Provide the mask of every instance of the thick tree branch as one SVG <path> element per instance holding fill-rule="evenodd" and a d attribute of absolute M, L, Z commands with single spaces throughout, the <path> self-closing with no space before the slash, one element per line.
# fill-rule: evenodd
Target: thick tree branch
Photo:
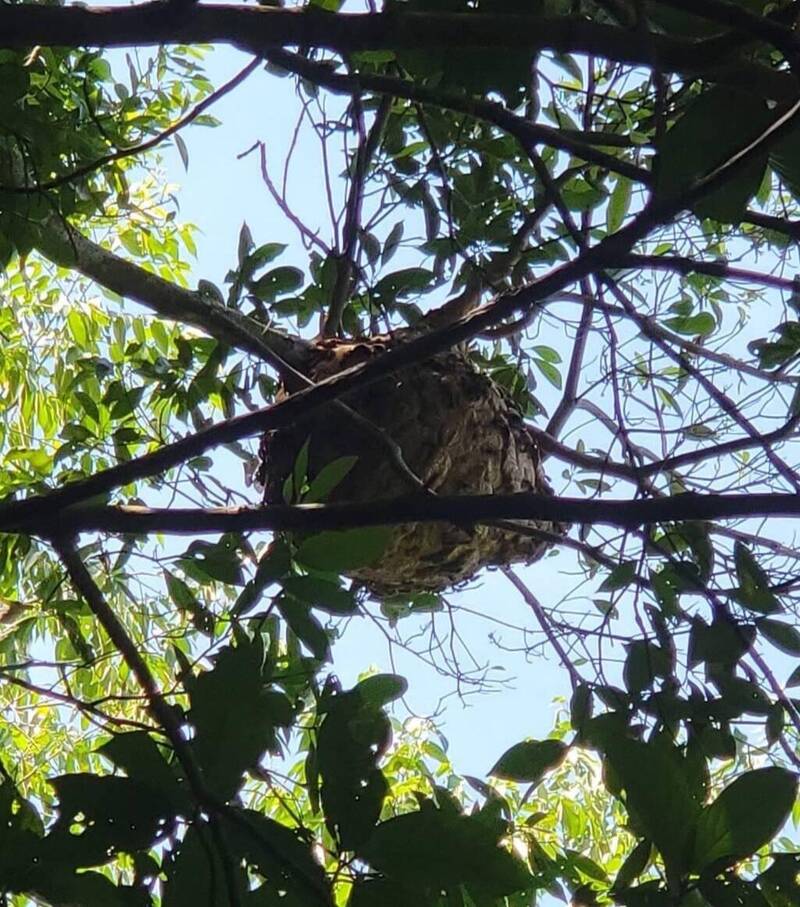
<path fill-rule="evenodd" d="M 800 240 L 800 220 L 796 219 L 792 220 L 748 209 L 745 213 L 743 220 L 747 223 L 769 230 L 784 234 L 796 240 Z"/>
<path fill-rule="evenodd" d="M 468 13 L 422 13 L 406 12 L 322 14 L 315 10 L 306 11 L 232 5 L 199 4 L 172 9 L 154 1 L 127 7 L 45 7 L 28 4 L 0 7 L 0 31 L 3 47 L 90 45 L 96 47 L 118 47 L 136 44 L 226 43 L 256 51 L 291 45 L 310 45 L 344 53 L 366 50 L 440 48 L 444 47 L 543 50 L 590 54 L 634 65 L 649 66 L 657 64 L 662 71 L 707 72 L 723 62 L 727 71 L 741 66 L 743 80 L 757 71 L 760 84 L 785 90 L 790 81 L 783 75 L 741 60 L 729 64 L 730 50 L 726 42 L 678 39 L 652 32 L 642 41 L 642 33 L 575 17 L 548 18 L 539 16 Z"/>
<path fill-rule="evenodd" d="M 682 208 L 682 199 L 671 203 L 647 207 L 625 227 L 520 291 L 503 297 L 450 324 L 395 347 L 367 362 L 341 372 L 270 407 L 230 419 L 128 462 L 117 465 L 93 476 L 21 501 L 10 501 L 0 504 L 0 521 L 22 519 L 33 507 L 60 508 L 112 490 L 123 485 L 167 470 L 215 446 L 285 426 L 293 420 L 357 387 L 362 387 L 399 368 L 419 362 L 512 317 L 518 311 L 526 311 L 612 260 L 629 253 L 633 244 Z M 172 285 L 153 276 L 155 290 L 173 292 Z M 128 263 L 116 258 L 123 276 L 127 276 Z"/>
<path fill-rule="evenodd" d="M 741 36 L 750 40 L 757 39 L 770 44 L 788 55 L 796 54 L 800 49 L 797 33 L 792 29 L 762 13 L 751 12 L 743 6 L 723 0 L 702 0 L 702 4 L 694 0 L 655 0 L 660 4 L 676 8 L 698 17 L 721 24 L 727 28 L 737 28 Z"/>
<path fill-rule="evenodd" d="M 246 508 L 179 509 L 130 506 L 79 505 L 59 511 L 42 506 L 21 517 L 0 515 L 0 531 L 50 536 L 53 532 L 66 533 L 93 531 L 128 533 L 159 532 L 182 534 L 237 531 L 316 531 L 417 522 L 485 523 L 497 520 L 527 520 L 610 525 L 628 529 L 657 523 L 775 516 L 800 517 L 800 495 L 783 493 L 743 494 L 700 494 L 689 492 L 669 497 L 628 500 L 599 500 L 534 494 L 441 496 L 419 495 L 361 503 L 325 505 L 281 505 Z"/>
<path fill-rule="evenodd" d="M 180 287 L 118 256 L 90 240 L 56 217 L 51 217 L 41 230 L 38 248 L 48 258 L 59 264 L 73 268 L 113 292 L 139 303 L 159 315 L 182 324 L 192 325 L 240 350 L 256 355 L 280 371 L 284 362 L 301 368 L 308 344 L 300 339 L 259 325 L 250 318 L 205 297 L 202 293 Z"/>
<path fill-rule="evenodd" d="M 61 7 L 24 4 L 0 7 L 0 45 L 11 48 L 78 45 L 108 47 L 178 43 L 227 43 L 255 53 L 286 46 L 315 46 L 346 54 L 365 50 L 466 48 L 543 50 L 588 54 L 632 65 L 658 66 L 659 70 L 705 75 L 711 79 L 722 78 L 776 99 L 792 96 L 797 90 L 794 77 L 742 59 L 730 60 L 730 48 L 726 42 L 676 39 L 659 33 L 648 33 L 644 41 L 640 32 L 573 17 L 548 18 L 535 15 L 389 12 L 376 14 L 333 14 L 266 7 L 206 4 L 182 4 L 174 8 L 153 2 L 126 7 Z"/>

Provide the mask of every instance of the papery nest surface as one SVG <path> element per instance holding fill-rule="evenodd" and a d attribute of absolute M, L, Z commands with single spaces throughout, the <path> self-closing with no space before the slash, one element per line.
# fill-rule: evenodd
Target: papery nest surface
<path fill-rule="evenodd" d="M 464 349 L 454 349 L 401 369 L 340 398 L 349 406 L 398 444 L 407 467 L 433 492 L 442 495 L 507 494 L 517 492 L 552 493 L 543 473 L 539 448 L 507 392 L 473 363 Z M 552 546 L 552 540 L 537 536 L 537 530 L 561 534 L 566 527 L 549 522 L 526 521 L 517 524 L 524 532 L 488 525 L 461 526 L 448 523 L 411 523 L 394 526 L 387 546 L 378 561 L 348 573 L 378 595 L 386 595 L 443 590 L 471 579 L 481 568 L 537 560 Z M 284 503 L 284 487 L 304 444 L 308 441 L 307 477 L 310 482 L 326 464 L 344 456 L 358 457 L 354 466 L 327 499 L 331 502 L 369 502 L 407 495 L 413 490 L 397 469 L 379 438 L 358 426 L 339 408 L 325 404 L 288 428 L 271 432 L 263 438 L 260 478 L 265 488 L 265 503 Z M 324 340 L 315 344 L 305 373 L 316 382 L 383 352 L 395 341 L 390 336 L 361 341 Z"/>

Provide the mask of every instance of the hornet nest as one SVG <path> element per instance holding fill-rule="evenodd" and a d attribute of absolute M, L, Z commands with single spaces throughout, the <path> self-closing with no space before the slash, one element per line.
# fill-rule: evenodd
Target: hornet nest
<path fill-rule="evenodd" d="M 541 467 L 539 449 L 506 391 L 476 367 L 461 347 L 401 369 L 340 398 L 396 442 L 408 467 L 434 494 L 502 494 L 525 491 L 552 494 Z M 518 524 L 526 533 L 484 524 L 468 526 L 445 523 L 409 523 L 395 526 L 380 560 L 348 574 L 380 596 L 440 590 L 471 579 L 482 567 L 532 561 L 541 557 L 552 544 L 536 535 L 536 530 L 562 533 L 565 527 L 547 522 L 528 521 Z M 283 503 L 283 486 L 305 441 L 309 440 L 307 476 L 310 482 L 325 465 L 342 456 L 356 455 L 356 464 L 327 499 L 331 502 L 365 502 L 407 495 L 412 489 L 396 468 L 380 439 L 358 427 L 343 409 L 326 404 L 286 428 L 267 433 L 262 440 L 259 481 L 265 488 L 265 504 Z M 303 371 L 312 381 L 319 381 L 381 353 L 400 341 L 400 333 L 359 340 L 320 339 L 309 346 Z M 284 394 L 298 390 L 298 383 L 285 382 Z"/>

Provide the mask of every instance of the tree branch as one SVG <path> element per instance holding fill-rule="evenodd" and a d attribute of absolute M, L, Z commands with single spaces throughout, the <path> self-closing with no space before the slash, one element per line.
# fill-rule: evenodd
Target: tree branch
<path fill-rule="evenodd" d="M 293 418 L 358 387 L 362 387 L 401 367 L 420 362 L 511 317 L 518 311 L 527 311 L 589 274 L 608 267 L 608 263 L 630 254 L 633 245 L 645 237 L 658 225 L 667 221 L 721 184 L 765 145 L 769 145 L 793 122 L 800 105 L 799 101 L 776 119 L 761 135 L 678 196 L 650 203 L 624 227 L 583 251 L 574 259 L 554 269 L 522 290 L 508 294 L 446 326 L 399 345 L 370 361 L 337 374 L 270 407 L 228 420 L 127 463 L 123 463 L 90 477 L 41 495 L 0 505 L 0 519 L 19 520 L 38 508 L 60 508 L 111 490 L 122 485 L 166 470 L 214 446 L 288 424 Z M 172 288 L 171 284 L 154 277 L 156 289 Z M 111 256 L 126 274 L 129 264 Z M 625 299 L 623 304 L 627 311 L 629 304 Z"/>
<path fill-rule="evenodd" d="M 656 0 L 657 3 L 679 9 L 694 16 L 718 23 L 728 28 L 732 27 L 738 30 L 741 36 L 750 40 L 756 38 L 770 44 L 788 56 L 796 54 L 800 51 L 797 32 L 774 20 L 767 14 L 751 12 L 743 7 L 725 0 L 703 0 L 702 4 L 693 0 Z"/>
<path fill-rule="evenodd" d="M 82 596 L 115 647 L 119 651 L 146 697 L 149 710 L 172 744 L 192 787 L 204 788 L 204 782 L 187 743 L 181 723 L 172 707 L 165 700 L 152 673 L 135 644 L 105 599 L 68 536 L 62 536 L 55 538 L 51 535 L 56 552 L 63 563 L 76 589 Z"/>
<path fill-rule="evenodd" d="M 471 97 L 465 94 L 421 85 L 413 80 L 367 73 L 341 73 L 332 71 L 330 65 L 316 62 L 300 55 L 276 49 L 268 54 L 269 59 L 275 64 L 335 93 L 350 94 L 359 91 L 369 91 L 401 98 L 418 103 L 436 106 L 490 122 L 512 135 L 524 146 L 542 144 L 563 150 L 581 159 L 595 164 L 639 182 L 647 184 L 651 181 L 650 171 L 635 165 L 621 158 L 598 150 L 589 143 L 576 139 L 572 130 L 563 131 L 555 128 L 530 122 L 510 111 L 498 103 Z"/>
<path fill-rule="evenodd" d="M 207 298 L 202 293 L 180 287 L 139 266 L 116 255 L 84 236 L 71 226 L 53 216 L 49 219 L 41 230 L 37 247 L 43 255 L 56 263 L 73 268 L 113 292 L 139 303 L 162 317 L 184 324 L 192 325 L 240 350 L 256 355 L 280 371 L 284 361 L 301 368 L 309 346 L 306 341 L 260 325 L 252 319 Z"/>
<path fill-rule="evenodd" d="M 573 691 L 582 683 L 582 679 L 578 671 L 571 661 L 567 652 L 554 632 L 544 608 L 530 589 L 517 575 L 510 567 L 502 567 L 501 572 L 518 591 L 527 605 L 531 608 L 546 638 L 557 654 L 563 666 L 568 673 Z"/>
<path fill-rule="evenodd" d="M 488 523 L 497 519 L 609 525 L 628 529 L 657 523 L 775 516 L 800 517 L 800 495 L 785 493 L 736 494 L 702 494 L 687 492 L 675 496 L 632 500 L 600 500 L 522 493 L 506 495 L 463 495 L 451 496 L 415 495 L 369 502 L 323 505 L 284 505 L 232 508 L 149 508 L 136 506 L 83 504 L 58 510 L 44 503 L 21 516 L 0 515 L 0 531 L 48 536 L 57 533 L 92 531 L 127 533 L 161 532 L 178 534 L 260 531 L 319 531 L 418 522 Z"/>
<path fill-rule="evenodd" d="M 508 14 L 391 12 L 350 14 L 323 14 L 319 11 L 209 4 L 181 4 L 176 8 L 166 7 L 159 1 L 124 7 L 63 7 L 26 4 L 0 6 L 0 45 L 9 48 L 70 45 L 110 47 L 180 43 L 227 43 L 255 53 L 286 46 L 315 46 L 346 54 L 365 50 L 398 49 L 486 48 L 502 51 L 513 49 L 589 54 L 632 65 L 658 66 L 660 70 L 698 74 L 725 80 L 778 99 L 796 95 L 797 83 L 792 76 L 739 58 L 731 62 L 729 43 L 710 40 L 683 40 L 652 32 L 642 41 L 642 33 L 575 17 L 548 17 Z"/>
<path fill-rule="evenodd" d="M 233 869 L 234 864 L 220 820 L 224 819 L 236 825 L 268 851 L 280 866 L 293 871 L 293 876 L 306 890 L 311 897 L 310 903 L 330 905 L 330 900 L 306 873 L 300 872 L 268 841 L 263 838 L 238 811 L 219 799 L 207 786 L 177 713 L 164 698 L 150 669 L 133 641 L 107 602 L 79 555 L 70 536 L 50 532 L 48 536 L 65 566 L 73 584 L 124 659 L 132 674 L 144 692 L 150 713 L 164 731 L 186 776 L 190 788 L 199 806 L 208 813 L 210 826 L 224 870 L 231 907 L 239 907 L 241 900 Z"/>
<path fill-rule="evenodd" d="M 620 267 L 655 270 L 665 270 L 686 276 L 695 273 L 716 277 L 726 280 L 747 282 L 792 292 L 795 288 L 795 281 L 791 278 L 787 278 L 734 266 L 723 260 L 699 260 L 686 256 L 633 254 L 627 256 L 619 262 Z M 784 225 L 788 225 L 787 221 L 782 221 Z"/>
<path fill-rule="evenodd" d="M 376 112 L 374 120 L 368 134 L 364 126 L 364 112 L 360 94 L 355 94 L 351 102 L 353 117 L 359 132 L 359 144 L 354 158 L 353 171 L 350 177 L 350 188 L 346 205 L 346 213 L 342 233 L 343 244 L 336 261 L 336 277 L 322 331 L 323 336 L 334 336 L 339 332 L 343 313 L 352 294 L 355 283 L 358 245 L 365 185 L 373 158 L 382 137 L 385 125 L 391 111 L 392 101 L 391 96 L 384 96 Z"/>

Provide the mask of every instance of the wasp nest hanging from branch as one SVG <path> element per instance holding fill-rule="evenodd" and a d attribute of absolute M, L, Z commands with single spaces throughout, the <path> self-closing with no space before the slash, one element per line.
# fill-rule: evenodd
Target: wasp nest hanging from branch
<path fill-rule="evenodd" d="M 396 442 L 408 467 L 434 493 L 446 495 L 497 494 L 524 492 L 552 493 L 541 470 L 539 450 L 505 391 L 473 364 L 462 350 L 452 350 L 400 370 L 341 398 L 345 403 Z M 536 530 L 561 533 L 565 527 L 552 523 L 527 521 L 525 534 L 489 525 L 464 526 L 445 523 L 412 523 L 395 526 L 380 561 L 349 573 L 376 593 L 382 595 L 442 590 L 471 579 L 482 567 L 534 561 L 546 552 L 551 544 L 536 535 Z M 260 477 L 265 489 L 265 503 L 282 503 L 284 485 L 304 444 L 309 440 L 307 473 L 309 481 L 331 461 L 347 455 L 358 457 L 354 467 L 328 497 L 329 502 L 366 502 L 406 495 L 413 490 L 391 462 L 386 447 L 335 406 L 324 405 L 290 427 L 269 433 L 263 440 Z M 384 336 L 362 341 L 321 340 L 313 345 L 305 372 L 314 381 L 320 381 L 384 351 L 398 339 Z"/>

